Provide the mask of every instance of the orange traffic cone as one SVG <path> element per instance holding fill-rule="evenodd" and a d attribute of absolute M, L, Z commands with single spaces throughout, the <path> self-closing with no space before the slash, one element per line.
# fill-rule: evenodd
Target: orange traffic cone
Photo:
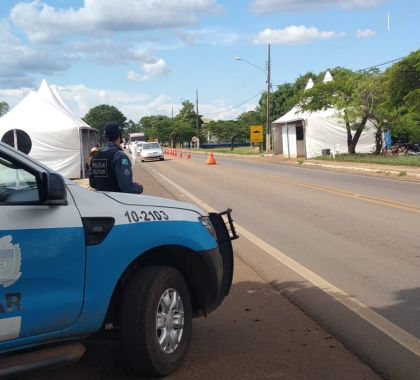
<path fill-rule="evenodd" d="M 215 165 L 216 163 L 216 161 L 215 161 L 213 153 L 211 152 L 208 158 L 207 163 L 209 165 Z"/>
<path fill-rule="evenodd" d="M 186 159 L 191 159 L 190 151 L 188 151 L 186 157 Z"/>
<path fill-rule="evenodd" d="M 179 151 L 179 158 L 182 158 L 183 157 L 182 152 L 183 151 Z"/>

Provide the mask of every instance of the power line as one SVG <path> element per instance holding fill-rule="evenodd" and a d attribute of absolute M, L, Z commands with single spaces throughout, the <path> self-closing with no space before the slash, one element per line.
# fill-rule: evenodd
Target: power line
<path fill-rule="evenodd" d="M 383 66 L 400 61 L 407 57 L 400 57 L 402 58 L 395 59 L 379 64 L 371 66 L 367 68 L 358 70 L 358 72 L 366 71 L 370 70 L 374 68 L 378 68 L 382 66 Z"/>
<path fill-rule="evenodd" d="M 203 115 L 210 115 L 219 114 L 224 112 L 229 111 L 242 105 L 248 102 L 256 97 L 261 95 L 264 91 L 259 91 L 259 92 L 246 100 L 237 105 L 231 106 L 222 110 L 215 112 L 211 112 L 203 113 Z"/>

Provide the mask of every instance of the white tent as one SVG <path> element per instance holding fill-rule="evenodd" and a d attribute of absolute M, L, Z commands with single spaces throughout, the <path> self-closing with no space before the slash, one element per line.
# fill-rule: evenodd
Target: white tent
<path fill-rule="evenodd" d="M 28 154 L 63 175 L 70 178 L 79 178 L 84 175 L 84 165 L 91 147 L 95 146 L 97 139 L 97 131 L 89 126 L 82 120 L 72 113 L 61 98 L 57 90 L 52 90 L 44 79 L 38 91 L 32 91 L 12 109 L 0 119 L 0 139 L 17 147 L 26 146 Z"/>
<path fill-rule="evenodd" d="M 274 145 L 274 154 L 282 154 L 286 157 L 300 157 L 311 158 L 330 153 L 334 155 L 338 153 L 348 153 L 347 140 L 347 133 L 345 123 L 337 110 L 332 108 L 313 112 L 302 111 L 297 105 L 294 108 L 273 122 L 272 125 Z M 356 151 L 360 153 L 369 153 L 374 151 L 375 147 L 375 130 L 372 124 L 368 122 L 357 143 Z M 331 73 L 328 70 L 324 79 L 324 83 L 333 80 Z M 308 80 L 307 88 L 312 88 L 313 84 L 312 79 Z"/>

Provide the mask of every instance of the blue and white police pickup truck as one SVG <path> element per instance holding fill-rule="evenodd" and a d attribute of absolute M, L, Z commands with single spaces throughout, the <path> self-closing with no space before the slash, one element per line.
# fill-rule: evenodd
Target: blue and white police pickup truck
<path fill-rule="evenodd" d="M 118 329 L 127 362 L 132 369 L 141 375 L 164 376 L 174 371 L 180 366 L 190 343 L 192 318 L 205 315 L 219 306 L 230 290 L 233 272 L 233 256 L 231 240 L 237 237 L 229 210 L 222 213 L 211 213 L 207 215 L 194 205 L 151 196 L 90 191 L 79 186 L 11 147 L 0 142 L 0 377 L 8 376 L 48 365 L 61 365 L 75 361 L 83 355 L 84 349 L 80 339 L 104 329 Z"/>

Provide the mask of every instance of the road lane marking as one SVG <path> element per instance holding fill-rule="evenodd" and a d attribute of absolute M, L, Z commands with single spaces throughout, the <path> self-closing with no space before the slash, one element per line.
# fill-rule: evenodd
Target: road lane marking
<path fill-rule="evenodd" d="M 310 189 L 350 198 L 384 206 L 398 209 L 418 214 L 420 214 L 420 208 L 410 204 L 394 201 L 384 198 L 377 197 L 343 190 L 340 190 L 315 184 L 311 184 L 299 181 L 288 179 L 284 179 L 276 176 L 268 175 L 264 175 L 254 172 L 250 172 L 246 171 L 246 174 L 255 176 L 261 178 L 267 178 L 281 182 L 290 184 Z"/>
<path fill-rule="evenodd" d="M 374 311 L 356 299 L 299 263 L 269 244 L 236 223 L 235 222 L 236 231 L 255 245 L 302 277 L 327 294 L 331 297 L 338 301 L 363 319 L 417 356 L 420 356 L 420 340 L 395 324 Z M 217 211 L 176 183 L 164 175 L 158 172 L 154 169 L 149 169 L 161 178 L 208 212 L 217 212 Z"/>
<path fill-rule="evenodd" d="M 411 204 L 395 201 L 388 199 L 374 196 L 366 195 L 359 193 L 336 189 L 334 188 L 308 183 L 295 180 L 282 178 L 274 175 L 264 174 L 246 170 L 241 168 L 236 169 L 224 167 L 223 169 L 227 171 L 236 172 L 239 170 L 246 174 L 261 178 L 265 178 L 292 185 L 309 189 L 349 198 L 387 207 L 402 210 L 420 215 L 420 207 Z"/>

